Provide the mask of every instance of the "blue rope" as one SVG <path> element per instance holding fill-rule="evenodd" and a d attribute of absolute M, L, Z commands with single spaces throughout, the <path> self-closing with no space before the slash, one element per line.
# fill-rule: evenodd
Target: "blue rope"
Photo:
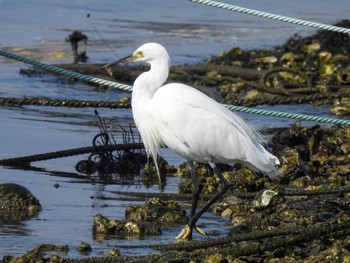
<path fill-rule="evenodd" d="M 0 55 L 18 61 L 33 65 L 46 70 L 69 77 L 73 77 L 80 80 L 115 88 L 130 92 L 132 91 L 132 86 L 127 85 L 90 76 L 82 74 L 69 70 L 64 69 L 54 66 L 50 65 L 17 55 L 1 50 L 0 51 Z M 269 116 L 302 120 L 320 122 L 324 123 L 337 124 L 350 125 L 350 120 L 346 120 L 334 118 L 323 117 L 308 115 L 289 113 L 273 111 L 243 107 L 244 106 L 223 105 L 232 111 Z"/>
<path fill-rule="evenodd" d="M 188 0 L 191 2 L 214 7 L 225 9 L 231 11 L 233 11 L 251 15 L 279 21 L 295 24 L 301 25 L 314 28 L 337 32 L 341 33 L 350 34 L 350 28 L 345 28 L 331 25 L 304 20 L 289 17 L 270 13 L 241 7 L 220 2 L 208 0 Z"/>

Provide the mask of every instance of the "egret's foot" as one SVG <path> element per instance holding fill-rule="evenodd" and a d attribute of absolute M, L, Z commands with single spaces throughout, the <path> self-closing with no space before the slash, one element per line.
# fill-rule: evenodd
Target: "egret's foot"
<path fill-rule="evenodd" d="M 175 238 L 175 240 L 187 240 L 192 238 L 192 231 L 188 225 L 186 225 L 182 230 Z"/>
<path fill-rule="evenodd" d="M 189 225 L 186 225 L 183 230 L 179 233 L 179 235 L 175 237 L 175 240 L 188 240 L 192 239 L 192 230 Z M 194 229 L 200 234 L 204 236 L 207 236 L 206 232 L 201 228 L 196 226 L 194 226 Z"/>
<path fill-rule="evenodd" d="M 194 227 L 197 232 L 201 235 L 207 237 L 208 237 L 207 233 L 201 228 L 197 226 Z"/>

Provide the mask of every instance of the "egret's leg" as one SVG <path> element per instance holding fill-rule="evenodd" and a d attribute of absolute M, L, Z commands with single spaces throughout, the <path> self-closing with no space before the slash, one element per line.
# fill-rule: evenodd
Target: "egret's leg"
<path fill-rule="evenodd" d="M 202 209 L 197 212 L 194 216 L 190 218 L 189 224 L 189 228 L 192 229 L 194 228 L 196 223 L 203 213 L 207 211 L 210 207 L 213 204 L 221 197 L 222 197 L 227 190 L 229 186 L 229 184 L 215 164 L 211 162 L 209 162 L 210 165 L 214 172 L 219 178 L 221 185 L 222 185 L 220 190 L 206 203 Z"/>
<path fill-rule="evenodd" d="M 199 189 L 198 179 L 195 173 L 195 170 L 194 165 L 192 161 L 189 161 L 189 169 L 191 174 L 192 184 L 192 202 L 190 214 L 190 218 L 191 218 L 195 215 L 199 198 L 200 188 Z"/>
<path fill-rule="evenodd" d="M 195 190 L 195 185 L 194 183 L 193 193 L 194 197 L 197 190 L 198 194 L 196 194 L 196 196 L 197 200 L 192 200 L 192 203 L 191 216 L 188 224 L 175 239 L 191 239 L 192 237 L 192 233 L 194 228 L 200 233 L 204 235 L 205 235 L 205 232 L 196 226 L 196 223 L 203 213 L 207 211 L 213 203 L 215 203 L 227 190 L 229 186 L 229 184 L 215 164 L 211 162 L 209 162 L 209 163 L 215 174 L 219 177 L 220 183 L 222 185 L 220 190 L 204 205 L 204 207 L 197 212 L 193 205 L 197 205 L 199 194 L 199 189 Z M 196 184 L 198 188 L 198 185 L 197 178 L 195 178 Z M 196 175 L 191 173 L 193 177 Z"/>
<path fill-rule="evenodd" d="M 188 161 L 192 182 L 192 201 L 189 219 L 190 223 L 191 219 L 196 213 L 198 201 L 199 200 L 200 190 L 198 182 L 198 179 L 196 175 L 194 165 L 192 161 Z M 189 225 L 186 225 L 185 227 L 175 239 L 182 240 L 192 239 L 192 233 L 193 227 L 189 227 Z"/>

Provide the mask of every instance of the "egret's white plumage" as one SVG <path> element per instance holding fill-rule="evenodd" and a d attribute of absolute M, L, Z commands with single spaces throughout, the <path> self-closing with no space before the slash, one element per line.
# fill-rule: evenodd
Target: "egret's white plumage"
<path fill-rule="evenodd" d="M 156 43 L 147 43 L 138 48 L 134 53 L 133 57 L 141 56 L 136 60 L 148 62 L 151 66 L 150 70 L 141 74 L 136 80 L 133 86 L 132 101 L 133 116 L 147 150 L 155 160 L 161 146 L 166 146 L 187 160 L 205 163 L 209 162 L 231 164 L 237 162 L 241 162 L 254 169 L 264 172 L 273 177 L 277 174 L 275 165 L 279 163 L 277 158 L 268 152 L 262 145 L 264 138 L 261 134 L 247 124 L 239 117 L 214 100 L 192 87 L 178 83 L 174 83 L 163 85 L 169 75 L 170 59 L 164 47 Z"/>
<path fill-rule="evenodd" d="M 251 167 L 271 175 L 275 175 L 277 158 L 266 151 L 261 144 L 264 140 L 262 136 L 242 121 L 243 120 L 218 103 L 202 93 L 188 86 L 180 84 L 168 84 L 160 88 L 154 95 L 152 100 L 155 107 L 155 115 L 154 123 L 158 130 L 162 143 L 186 159 L 192 161 L 203 163 L 213 162 L 231 164 L 229 163 L 241 162 Z"/>
<path fill-rule="evenodd" d="M 203 209 L 196 213 L 196 208 L 199 195 L 199 189 L 197 179 L 194 173 L 192 164 L 190 165 L 192 178 L 194 186 L 192 209 L 188 226 L 180 233 L 179 238 L 191 238 L 193 227 L 201 232 L 195 225 L 200 216 L 227 190 L 228 184 L 215 165 L 215 163 L 231 164 L 236 162 L 240 162 L 255 170 L 266 173 L 272 178 L 279 174 L 274 165 L 279 164 L 278 159 L 267 151 L 262 145 L 265 141 L 264 137 L 256 130 L 247 124 L 239 117 L 214 100 L 192 87 L 178 83 L 174 83 L 163 85 L 168 77 L 170 65 L 170 58 L 164 47 L 156 43 L 146 43 L 140 47 L 130 56 L 120 61 L 127 62 L 145 61 L 151 65 L 150 70 L 141 74 L 136 80 L 133 86 L 132 99 L 132 108 L 134 120 L 142 138 L 146 151 L 156 162 L 160 147 L 166 146 L 187 160 L 210 164 L 214 171 L 218 175 L 223 186 L 221 190 L 205 205 Z M 158 176 L 159 171 L 157 166 Z"/>

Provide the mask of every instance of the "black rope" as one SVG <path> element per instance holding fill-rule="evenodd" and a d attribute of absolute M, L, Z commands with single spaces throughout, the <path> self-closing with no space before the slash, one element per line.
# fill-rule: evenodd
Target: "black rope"
<path fill-rule="evenodd" d="M 345 97 L 349 97 L 350 93 L 338 92 L 336 93 L 327 93 L 305 94 L 295 94 L 287 96 L 275 95 L 258 96 L 258 97 L 249 100 L 245 99 L 234 99 L 227 102 L 228 104 L 239 105 L 249 106 L 264 105 L 278 105 L 285 104 L 283 105 L 292 104 L 299 104 L 312 102 L 317 101 L 325 100 L 329 102 L 330 101 L 335 99 L 339 99 Z"/>
<path fill-rule="evenodd" d="M 292 228 L 272 230 L 273 231 L 265 231 L 257 233 L 241 234 L 230 238 L 229 242 L 221 242 L 226 238 L 220 238 L 216 240 L 196 241 L 159 246 L 159 248 L 163 253 L 157 254 L 146 254 L 134 256 L 125 256 L 113 257 L 109 256 L 85 258 L 81 259 L 59 258 L 61 262 L 68 263 L 113 262 L 163 262 L 189 262 L 190 259 L 195 259 L 202 258 L 213 253 L 219 253 L 223 255 L 231 255 L 237 257 L 272 251 L 278 248 L 291 247 L 294 245 L 312 241 L 316 238 L 330 237 L 334 236 L 344 238 L 349 234 L 350 222 L 342 222 L 337 224 L 325 223 L 320 223 L 306 228 L 298 226 Z M 214 249 L 210 243 L 216 243 Z M 257 240 L 263 240 L 263 242 L 253 242 Z M 231 244 L 235 242 L 239 244 Z M 130 248 L 138 248 L 136 246 Z"/>
<path fill-rule="evenodd" d="M 71 107 L 80 108 L 87 107 L 102 108 L 100 107 L 107 108 L 130 108 L 131 104 L 130 102 L 106 101 L 96 101 L 74 100 L 59 99 L 37 98 L 20 98 L 2 97 L 0 100 L 0 105 L 5 106 L 15 106 L 13 105 L 20 106 L 29 105 L 42 106 L 65 107 Z"/>
<path fill-rule="evenodd" d="M 271 93 L 277 93 L 285 95 L 294 95 L 293 93 L 297 91 L 301 92 L 299 91 L 307 92 L 309 93 L 313 91 L 310 78 L 305 74 L 301 71 L 290 68 L 277 67 L 269 70 L 265 73 L 262 76 L 260 81 L 262 89 L 264 90 Z M 298 88 L 294 90 L 294 92 L 291 92 L 282 85 L 280 85 L 278 89 L 272 89 L 274 88 L 268 86 L 268 81 L 271 76 L 277 73 L 281 73 L 282 72 L 288 72 L 300 77 L 305 80 L 306 87 L 304 88 Z"/>
<path fill-rule="evenodd" d="M 114 109 L 119 108 L 130 108 L 131 104 L 130 101 L 126 102 L 110 101 L 96 101 L 76 100 L 56 99 L 27 97 L 23 98 L 0 97 L 0 106 L 23 106 L 27 105 L 42 106 L 65 107 L 78 108 L 88 107 L 99 108 L 110 108 Z M 339 92 L 334 93 L 326 93 L 304 94 L 295 94 L 287 96 L 276 95 L 272 95 L 260 96 L 259 97 L 247 100 L 248 99 L 234 99 L 228 102 L 229 104 L 246 106 L 266 105 L 295 104 L 307 103 L 315 101 L 325 100 L 330 101 L 335 99 L 339 99 L 345 97 L 349 97 L 350 95 L 349 93 Z"/>
<path fill-rule="evenodd" d="M 0 165 L 17 166 L 27 165 L 32 162 L 47 160 L 52 159 L 65 157 L 84 154 L 99 151 L 107 151 L 122 150 L 139 149 L 143 149 L 144 145 L 141 143 L 128 143 L 126 144 L 117 144 L 97 146 L 84 147 L 78 148 L 59 151 L 52 152 L 41 154 L 32 155 L 21 157 L 12 158 L 0 160 Z"/>
<path fill-rule="evenodd" d="M 212 247 L 220 247 L 235 242 L 251 241 L 281 236 L 289 236 L 301 234 L 307 231 L 311 234 L 311 233 L 320 231 L 324 234 L 329 234 L 333 232 L 342 230 L 346 229 L 350 229 L 350 222 L 343 222 L 338 224 L 324 223 L 308 227 L 307 228 L 298 226 L 294 227 L 271 230 L 262 231 L 249 233 L 245 233 L 237 235 L 224 237 L 210 240 L 200 241 L 193 241 L 189 243 L 181 243 L 165 245 L 159 245 L 149 246 L 159 250 L 164 251 L 169 251 L 173 250 L 182 251 L 193 251 L 197 249 L 206 249 Z"/>

